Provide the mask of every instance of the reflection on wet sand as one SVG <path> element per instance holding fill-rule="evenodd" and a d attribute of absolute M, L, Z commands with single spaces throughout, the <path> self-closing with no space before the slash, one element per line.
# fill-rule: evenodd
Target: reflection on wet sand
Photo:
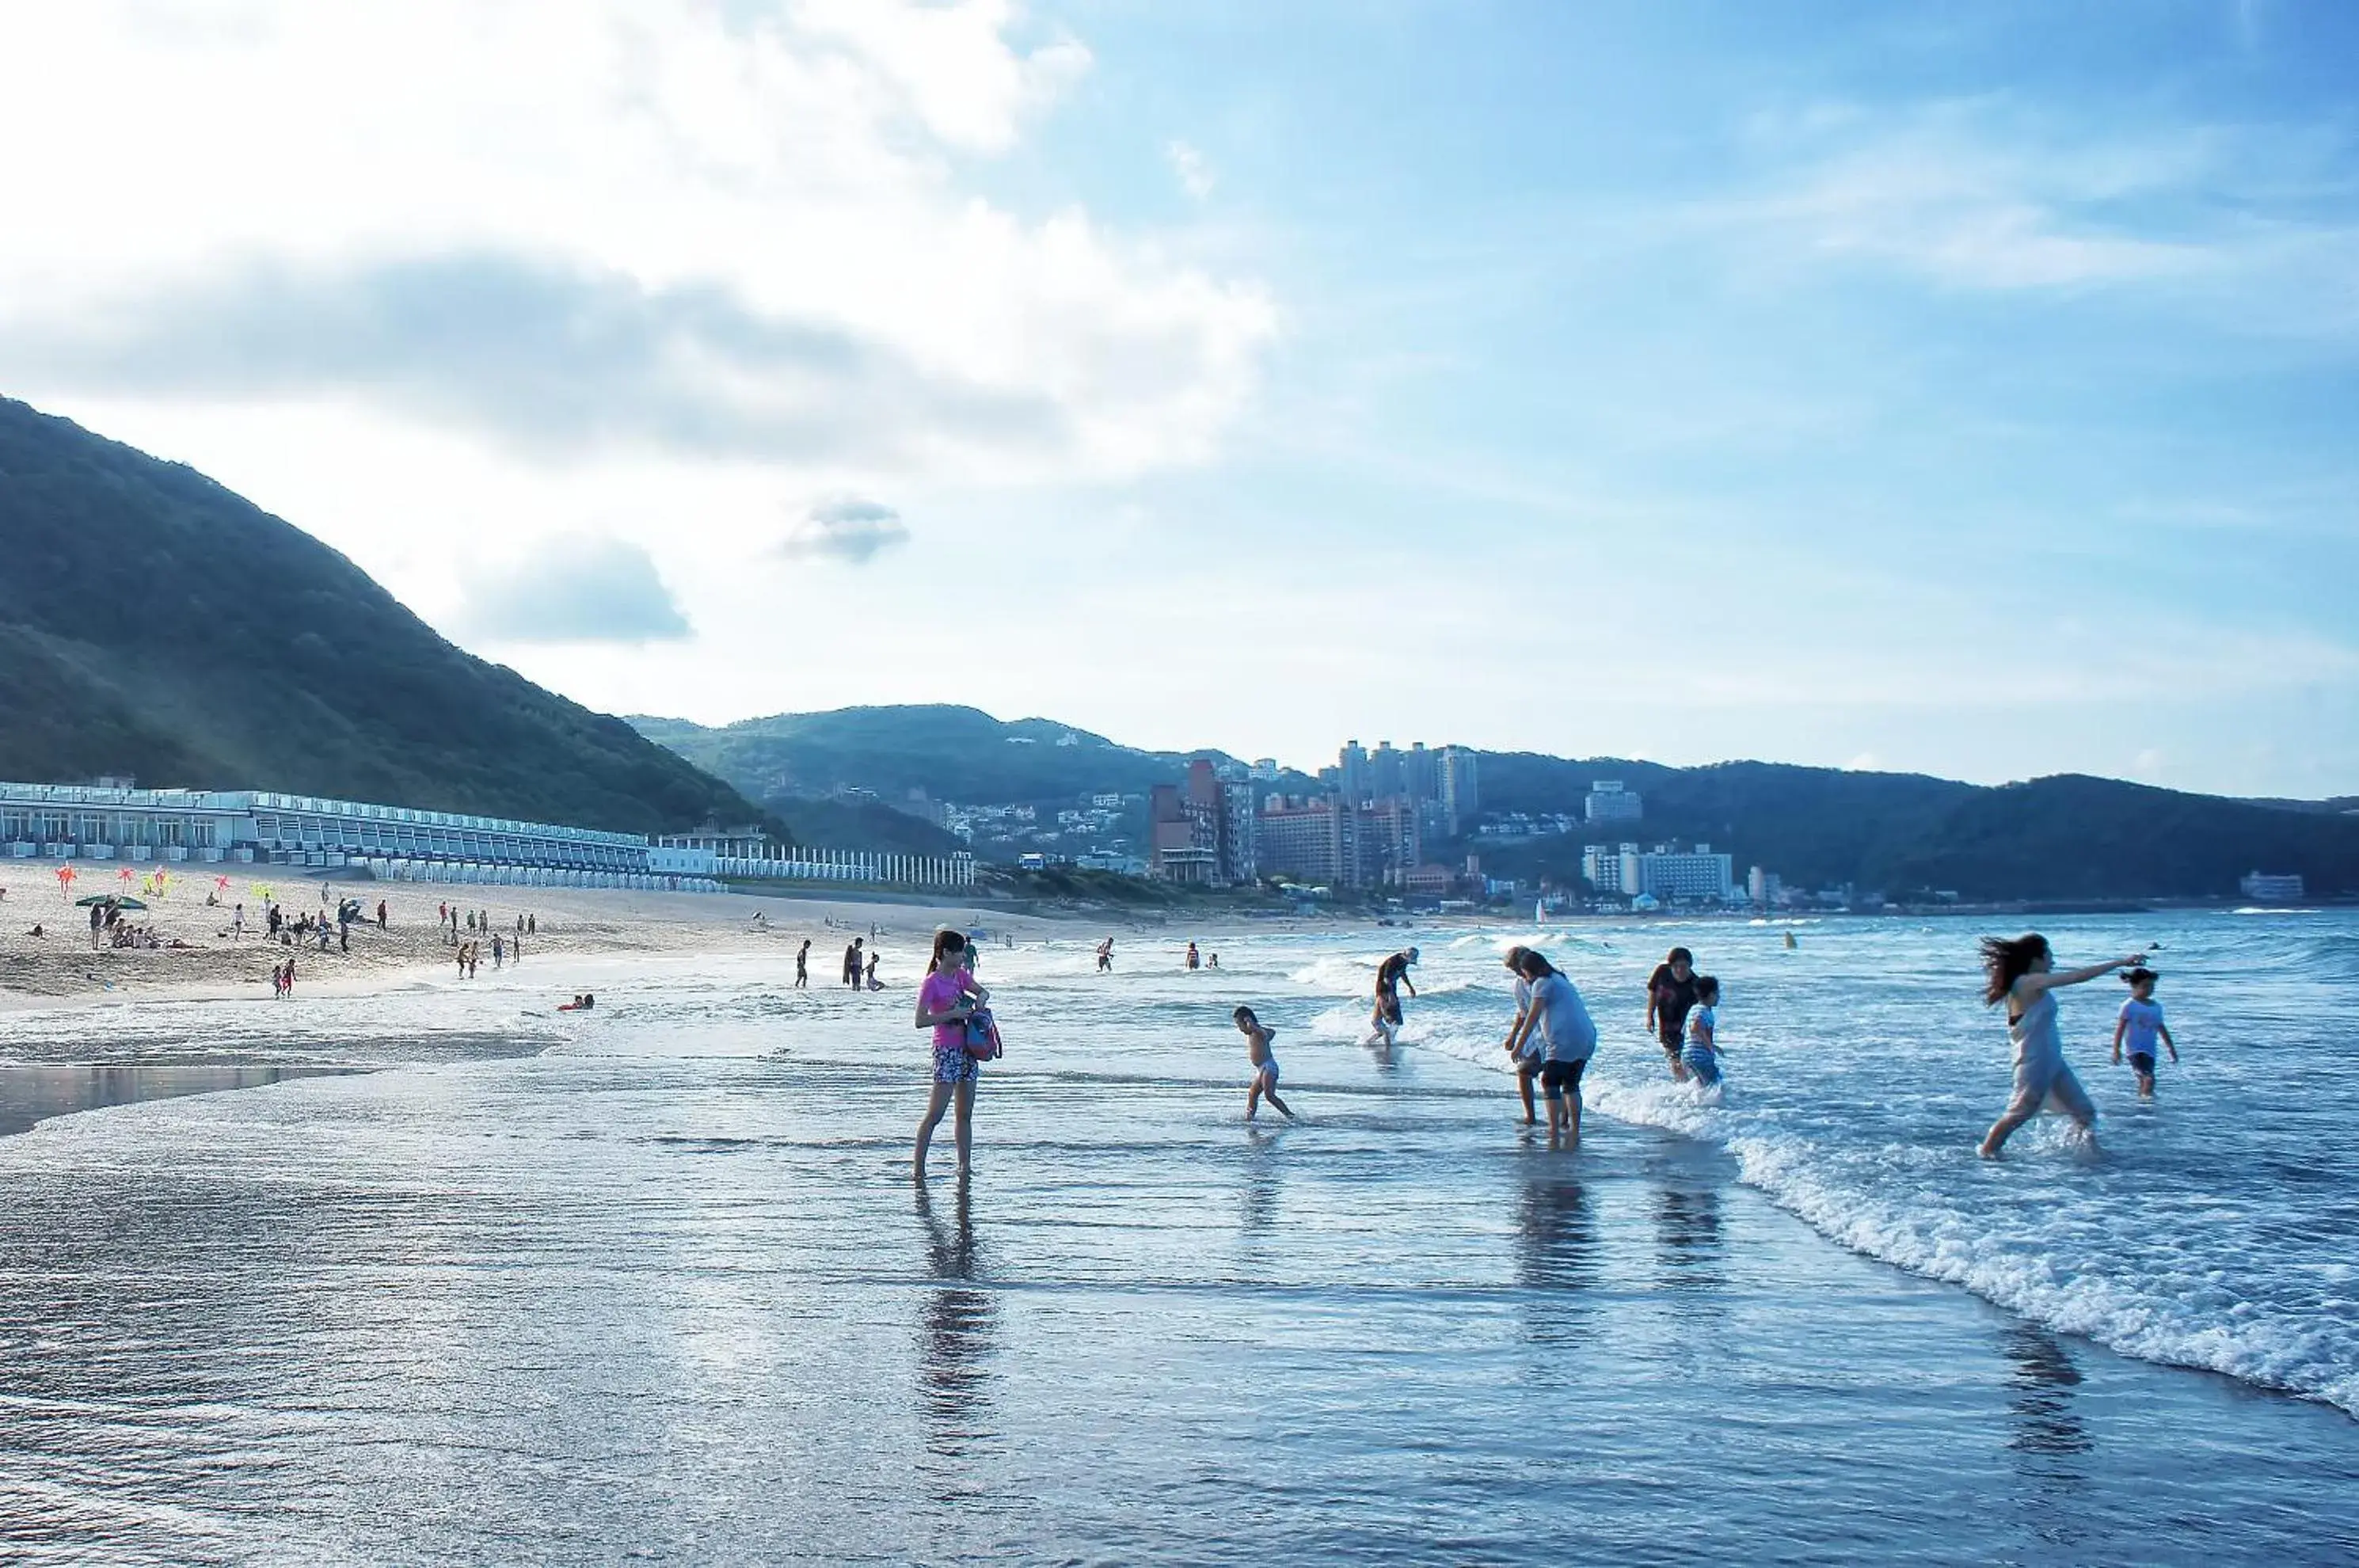
<path fill-rule="evenodd" d="M 0 1136 L 20 1133 L 49 1117 L 156 1099 L 266 1085 L 290 1079 L 317 1075 L 327 1069 L 197 1065 L 67 1065 L 0 1068 Z"/>
<path fill-rule="evenodd" d="M 2087 1459 L 2095 1445 L 2087 1425 L 2074 1408 L 2082 1374 L 2058 1338 L 2034 1323 L 2015 1326 L 2000 1336 L 2003 1353 L 2013 1365 L 2008 1407 L 2015 1429 L 2007 1443 L 2023 1483 L 2019 1500 L 2024 1525 L 2047 1549 L 2070 1548 L 2086 1541 L 2085 1505 L 2090 1489 Z"/>
<path fill-rule="evenodd" d="M 1526 1316 L 1526 1333 L 1534 1343 L 1558 1348 L 1579 1342 L 1574 1321 L 1591 1310 L 1582 1297 L 1599 1279 L 1600 1241 L 1590 1203 L 1571 1160 L 1537 1152 L 1527 1159 L 1526 1180 L 1516 1203 L 1516 1279 L 1519 1285 L 1534 1290 L 1572 1293 L 1568 1297 L 1546 1297 Z"/>
<path fill-rule="evenodd" d="M 1718 1290 L 1727 1283 L 1721 1267 L 1723 1252 L 1721 1230 L 1721 1192 L 1714 1187 L 1684 1188 L 1666 1185 L 1658 1192 L 1655 1216 L 1658 1258 L 1662 1269 L 1662 1283 L 1666 1288 Z"/>
<path fill-rule="evenodd" d="M 990 1362 L 995 1353 L 1000 1305 L 994 1291 L 948 1287 L 927 1292 L 920 1307 L 918 1398 L 929 1451 L 945 1457 L 963 1456 L 973 1444 L 988 1437 Z M 916 1197 L 917 1212 L 925 1230 L 928 1269 L 934 1279 L 948 1281 L 971 1281 L 979 1271 L 969 1183 L 960 1181 L 948 1220 L 939 1214 L 929 1193 L 920 1187 Z"/>
<path fill-rule="evenodd" d="M 1246 1134 L 1246 1152 L 1239 1191 L 1240 1235 L 1248 1241 L 1267 1237 L 1274 1229 L 1277 1204 L 1277 1184 L 1282 1166 L 1270 1157 L 1279 1145 L 1281 1133 L 1275 1128 L 1249 1127 Z"/>

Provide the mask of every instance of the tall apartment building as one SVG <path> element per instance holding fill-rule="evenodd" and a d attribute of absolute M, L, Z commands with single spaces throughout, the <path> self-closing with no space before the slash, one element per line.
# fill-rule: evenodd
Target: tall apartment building
<path fill-rule="evenodd" d="M 1221 780 L 1209 758 L 1191 760 L 1186 786 L 1154 786 L 1149 799 L 1148 873 L 1162 879 L 1220 886 L 1253 882 L 1258 876 L 1258 823 L 1255 792 L 1249 783 Z"/>
<path fill-rule="evenodd" d="M 1258 815 L 1258 857 L 1261 870 L 1316 883 L 1355 888 L 1396 884 L 1422 861 L 1422 841 L 1415 805 L 1400 796 L 1351 807 L 1339 794 L 1305 800 L 1268 800 Z"/>
<path fill-rule="evenodd" d="M 1643 818 L 1643 800 L 1638 793 L 1626 790 L 1620 780 L 1598 780 L 1593 782 L 1584 802 L 1584 818 L 1588 822 L 1635 822 Z"/>
<path fill-rule="evenodd" d="M 1455 836 L 1471 830 L 1481 811 L 1477 753 L 1470 748 L 1453 746 L 1442 748 L 1437 758 L 1438 796 L 1448 832 Z"/>

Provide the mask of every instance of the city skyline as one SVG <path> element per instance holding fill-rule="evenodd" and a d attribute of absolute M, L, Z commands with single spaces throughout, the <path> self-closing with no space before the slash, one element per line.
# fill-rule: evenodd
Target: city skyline
<path fill-rule="evenodd" d="M 1918 771 L 1984 783 L 2076 771 L 2236 796 L 2359 792 L 2359 639 L 2339 589 L 2359 565 L 2357 414 L 2359 13 L 2251 0 L 2114 6 L 1287 6 L 826 0 L 313 7 L 266 0 L 176 13 L 97 1 L 0 9 L 0 130 L 18 145 L 0 256 L 0 391 L 203 471 L 343 551 L 458 643 L 600 710 L 724 721 L 861 702 L 973 702 L 1178 751 L 1214 737 L 1240 757 L 1322 756 L 1336 735 L 1449 734 L 1467 746 L 1694 765 L 1737 758 Z"/>

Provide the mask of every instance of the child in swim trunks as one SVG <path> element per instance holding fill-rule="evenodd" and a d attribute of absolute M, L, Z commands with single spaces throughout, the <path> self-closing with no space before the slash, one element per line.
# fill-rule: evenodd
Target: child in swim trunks
<path fill-rule="evenodd" d="M 1716 1007 L 1719 997 L 1719 986 L 1715 976 L 1698 976 L 1695 983 L 1697 1004 L 1688 1016 L 1683 1063 L 1701 1089 L 1716 1089 L 1722 1081 L 1716 1038 Z"/>
<path fill-rule="evenodd" d="M 1254 1071 L 1249 1090 L 1245 1119 L 1255 1120 L 1260 1100 L 1264 1098 L 1289 1120 L 1297 1119 L 1277 1093 L 1280 1072 L 1271 1049 L 1275 1029 L 1260 1024 L 1251 1008 L 1240 1006 L 1233 1013 L 1234 1023 L 1248 1040 L 1248 1061 Z"/>
<path fill-rule="evenodd" d="M 2123 977 L 2131 987 L 2132 995 L 2120 1009 L 2112 1052 L 2113 1063 L 2120 1064 L 2126 1048 L 2141 1101 L 2154 1098 L 2157 1040 L 2169 1050 L 2172 1063 L 2180 1061 L 2160 1005 L 2151 999 L 2158 975 L 2150 970 L 2142 967 L 2126 972 Z"/>

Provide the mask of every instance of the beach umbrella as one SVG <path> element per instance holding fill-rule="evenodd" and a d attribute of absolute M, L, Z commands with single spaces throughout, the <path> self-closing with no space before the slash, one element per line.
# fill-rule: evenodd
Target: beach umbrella
<path fill-rule="evenodd" d="M 77 907 L 89 907 L 110 904 L 121 909 L 145 912 L 148 906 L 139 898 L 125 895 L 90 895 L 76 900 Z"/>

